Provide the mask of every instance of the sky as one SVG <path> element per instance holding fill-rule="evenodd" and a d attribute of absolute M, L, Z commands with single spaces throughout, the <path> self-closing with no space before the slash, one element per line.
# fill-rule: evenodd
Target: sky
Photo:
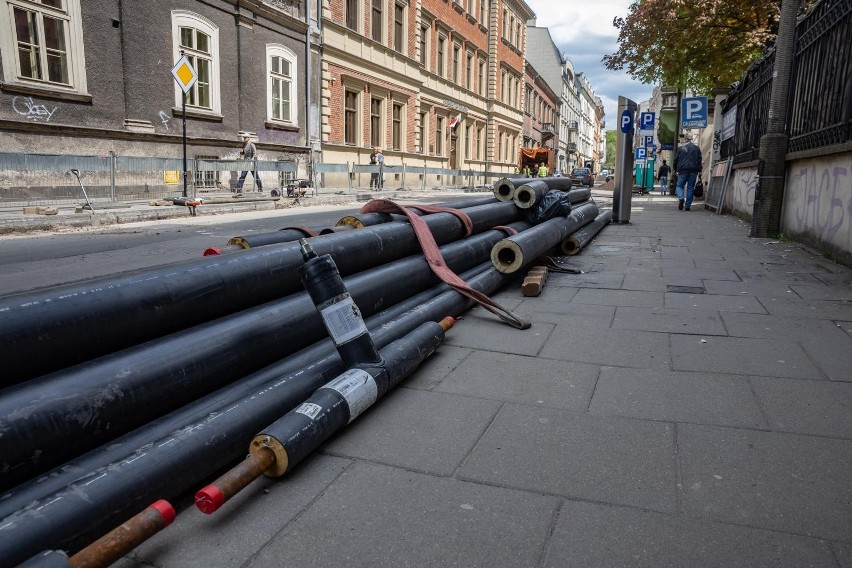
<path fill-rule="evenodd" d="M 625 71 L 609 71 L 602 61 L 603 56 L 614 53 L 617 49 L 618 30 L 611 24 L 615 16 L 626 17 L 631 0 L 525 0 L 528 6 L 537 14 L 536 26 L 549 28 L 551 37 L 562 54 L 572 61 L 576 73 L 585 73 L 596 95 L 604 102 L 606 130 L 614 130 L 617 125 L 617 103 L 619 95 L 627 97 L 638 103 L 649 99 L 654 85 L 645 85 L 629 77 Z"/>

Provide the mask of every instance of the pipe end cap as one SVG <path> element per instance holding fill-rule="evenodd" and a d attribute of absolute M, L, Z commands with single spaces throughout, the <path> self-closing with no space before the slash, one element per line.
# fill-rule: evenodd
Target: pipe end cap
<path fill-rule="evenodd" d="M 208 256 L 221 255 L 222 252 L 220 248 L 216 247 L 210 247 L 204 251 L 203 256 Z"/>
<path fill-rule="evenodd" d="M 159 512 L 163 520 L 165 526 L 170 525 L 176 519 L 176 513 L 174 508 L 167 500 L 160 499 L 151 505 L 150 508 L 152 508 Z"/>
<path fill-rule="evenodd" d="M 206 514 L 211 514 L 220 508 L 225 503 L 225 495 L 219 488 L 213 485 L 208 485 L 197 492 L 195 498 L 196 507 L 202 512 Z"/>

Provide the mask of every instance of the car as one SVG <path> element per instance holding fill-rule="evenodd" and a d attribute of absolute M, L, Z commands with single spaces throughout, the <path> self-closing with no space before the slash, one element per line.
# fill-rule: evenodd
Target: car
<path fill-rule="evenodd" d="M 615 170 L 611 170 L 613 171 L 608 172 L 605 178 L 606 183 L 607 182 L 611 181 L 614 177 L 615 174 Z"/>
<path fill-rule="evenodd" d="M 594 178 L 592 173 L 589 168 L 574 168 L 571 173 L 571 178 L 572 182 L 581 185 L 586 185 L 590 188 L 594 186 Z"/>

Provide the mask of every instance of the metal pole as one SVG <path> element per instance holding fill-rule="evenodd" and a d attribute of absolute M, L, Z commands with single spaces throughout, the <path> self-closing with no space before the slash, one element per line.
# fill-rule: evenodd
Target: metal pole
<path fill-rule="evenodd" d="M 183 197 L 187 197 L 187 179 L 188 179 L 187 162 L 186 127 L 186 91 L 183 91 L 182 100 L 182 131 L 183 129 L 182 137 L 183 159 Z"/>
<path fill-rule="evenodd" d="M 630 219 L 632 194 L 634 161 L 633 146 L 633 128 L 634 116 L 637 109 L 637 103 L 623 96 L 619 96 L 617 115 L 621 121 L 623 116 L 630 116 L 629 124 L 621 124 L 625 128 L 630 127 L 626 133 L 620 127 L 616 134 L 616 157 L 618 174 L 616 178 L 613 198 L 613 215 L 612 222 L 617 223 L 628 223 Z"/>
<path fill-rule="evenodd" d="M 110 182 L 111 200 L 114 201 L 116 200 L 115 193 L 115 179 L 116 159 L 116 155 L 114 151 L 110 150 L 109 154 L 110 162 Z"/>

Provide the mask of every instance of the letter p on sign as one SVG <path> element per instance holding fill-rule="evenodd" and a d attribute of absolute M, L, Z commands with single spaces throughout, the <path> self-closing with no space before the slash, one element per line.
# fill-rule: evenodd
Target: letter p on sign
<path fill-rule="evenodd" d="M 685 129 L 692 128 L 706 128 L 707 124 L 708 104 L 707 97 L 694 97 L 690 98 L 683 98 L 681 106 L 681 127 Z"/>

